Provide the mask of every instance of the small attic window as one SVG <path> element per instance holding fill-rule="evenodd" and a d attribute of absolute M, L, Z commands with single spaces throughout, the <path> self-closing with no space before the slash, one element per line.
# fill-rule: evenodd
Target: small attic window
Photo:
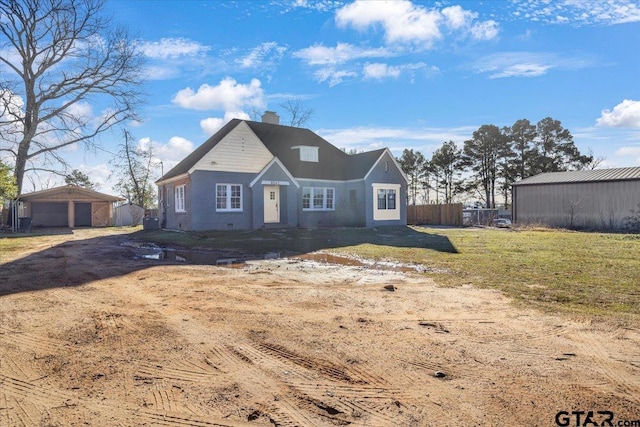
<path fill-rule="evenodd" d="M 300 149 L 300 161 L 311 162 L 318 162 L 318 151 L 319 147 L 313 146 L 295 146 L 291 149 Z"/>

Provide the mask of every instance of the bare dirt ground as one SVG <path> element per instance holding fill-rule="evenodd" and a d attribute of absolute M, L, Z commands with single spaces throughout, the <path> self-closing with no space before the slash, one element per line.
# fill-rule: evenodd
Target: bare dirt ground
<path fill-rule="evenodd" d="M 30 252 L 0 257 L 0 426 L 335 426 L 469 426 L 473 425 L 516 426 L 556 425 L 556 412 L 568 411 L 571 425 L 583 425 L 590 410 L 597 426 L 610 416 L 597 411 L 611 411 L 617 420 L 640 420 L 640 331 L 576 321 L 515 307 L 497 291 L 462 288 L 441 288 L 421 274 L 336 265 L 292 259 L 250 262 L 239 269 L 136 259 L 141 250 L 121 244 L 130 238 L 122 231 L 75 230 L 70 234 L 35 239 Z"/>

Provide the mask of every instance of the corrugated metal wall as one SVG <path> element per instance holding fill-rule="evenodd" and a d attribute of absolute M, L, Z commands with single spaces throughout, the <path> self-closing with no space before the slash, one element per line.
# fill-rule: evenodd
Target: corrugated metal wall
<path fill-rule="evenodd" d="M 597 229 L 622 229 L 624 225 L 624 218 L 630 215 L 632 209 L 637 211 L 640 200 L 640 181 L 620 181 L 524 185 L 514 186 L 513 199 L 514 221 L 519 224 L 541 224 L 553 227 Z"/>

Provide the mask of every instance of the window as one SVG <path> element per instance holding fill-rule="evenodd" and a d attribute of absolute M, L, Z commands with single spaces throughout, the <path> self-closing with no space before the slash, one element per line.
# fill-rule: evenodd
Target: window
<path fill-rule="evenodd" d="M 313 146 L 295 146 L 291 149 L 300 149 L 300 161 L 311 162 L 319 162 L 318 153 L 319 147 Z"/>
<path fill-rule="evenodd" d="M 373 213 L 373 218 L 375 221 L 394 220 L 400 220 L 400 208 L 397 203 L 398 196 L 400 191 L 400 185 L 394 184 L 373 184 L 373 194 L 374 198 Z"/>
<path fill-rule="evenodd" d="M 378 189 L 378 210 L 396 210 L 396 189 Z"/>
<path fill-rule="evenodd" d="M 242 186 L 238 184 L 216 184 L 216 211 L 242 211 Z"/>
<path fill-rule="evenodd" d="M 332 188 L 327 188 L 305 187 L 303 190 L 302 204 L 303 210 L 335 210 L 335 190 Z"/>
<path fill-rule="evenodd" d="M 186 185 L 179 185 L 181 186 L 176 186 L 174 191 L 175 193 L 175 212 L 186 212 L 185 197 L 186 199 Z"/>

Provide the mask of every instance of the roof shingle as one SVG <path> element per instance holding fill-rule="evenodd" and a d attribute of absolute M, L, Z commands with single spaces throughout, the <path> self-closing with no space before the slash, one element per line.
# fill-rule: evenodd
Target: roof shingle
<path fill-rule="evenodd" d="M 386 149 L 381 149 L 354 155 L 350 155 L 339 149 L 308 129 L 250 121 L 245 122 L 271 153 L 281 161 L 293 177 L 307 179 L 345 180 L 362 179 Z M 230 132 L 242 121 L 238 119 L 233 119 L 163 176 L 158 182 L 166 180 L 186 173 L 207 153 L 212 149 Z M 309 146 L 318 147 L 318 162 L 309 162 L 301 161 L 299 150 L 295 148 L 300 146 Z"/>

